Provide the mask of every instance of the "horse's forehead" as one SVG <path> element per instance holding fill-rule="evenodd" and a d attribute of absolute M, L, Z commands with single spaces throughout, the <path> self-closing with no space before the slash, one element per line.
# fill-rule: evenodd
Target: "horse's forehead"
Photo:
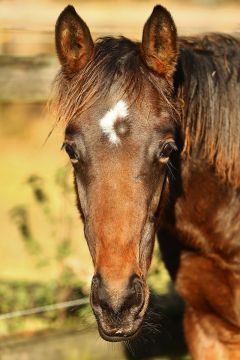
<path fill-rule="evenodd" d="M 87 138 L 101 137 L 107 139 L 109 143 L 116 145 L 120 144 L 122 138 L 124 138 L 132 132 L 133 128 L 140 126 L 147 114 L 144 113 L 144 109 L 141 105 L 132 104 L 132 101 L 128 99 L 119 97 L 115 97 L 96 102 L 94 106 L 90 107 L 84 111 L 79 116 L 75 116 L 68 124 L 65 131 L 66 135 L 82 133 Z"/>
<path fill-rule="evenodd" d="M 110 96 L 101 101 L 94 102 L 94 106 L 88 108 L 83 114 L 69 123 L 66 130 L 66 134 L 81 134 L 87 146 L 88 142 L 93 150 L 105 144 L 107 149 L 116 148 L 128 148 L 127 144 L 130 146 L 141 143 L 143 145 L 156 135 L 156 128 L 168 128 L 172 125 L 167 111 L 160 105 L 153 103 L 148 99 L 142 98 L 135 101 L 130 97 L 123 97 L 115 95 L 116 96 Z"/>

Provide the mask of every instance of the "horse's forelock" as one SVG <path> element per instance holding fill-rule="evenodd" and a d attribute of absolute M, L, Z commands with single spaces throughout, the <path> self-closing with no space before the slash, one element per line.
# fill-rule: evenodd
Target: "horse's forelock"
<path fill-rule="evenodd" d="M 118 97 L 121 99 L 127 98 L 132 103 L 142 98 L 144 92 L 143 85 L 146 80 L 150 86 L 155 89 L 159 96 L 165 103 L 169 107 L 169 111 L 174 113 L 173 118 L 177 118 L 179 114 L 170 99 L 172 89 L 171 85 L 167 86 L 163 86 L 160 78 L 146 67 L 142 60 L 140 55 L 139 44 L 131 41 L 123 37 L 117 38 L 107 37 L 96 40 L 94 58 L 83 70 L 74 74 L 71 78 L 66 76 L 63 71 L 60 71 L 55 80 L 53 88 L 52 103 L 52 107 L 55 112 L 57 117 L 57 121 L 61 121 L 66 124 L 79 117 L 80 114 L 99 100 L 103 100 L 107 96 L 108 96 L 113 85 L 118 89 Z"/>

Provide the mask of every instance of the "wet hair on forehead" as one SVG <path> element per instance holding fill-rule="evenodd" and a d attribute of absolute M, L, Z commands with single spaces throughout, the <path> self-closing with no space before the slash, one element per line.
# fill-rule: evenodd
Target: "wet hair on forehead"
<path fill-rule="evenodd" d="M 141 59 L 140 50 L 140 45 L 123 37 L 118 38 L 104 37 L 96 41 L 95 46 L 94 57 L 83 70 L 74 74 L 71 78 L 66 76 L 61 69 L 55 80 L 52 99 L 52 106 L 57 116 L 57 121 L 63 121 L 66 125 L 73 119 L 78 117 L 84 111 L 94 105 L 97 101 L 101 101 L 109 95 L 112 88 L 116 89 L 118 100 L 123 100 L 127 99 L 129 107 L 136 101 L 142 99 L 146 86 L 146 81 L 151 89 L 155 90 L 156 103 L 165 103 L 173 118 L 176 118 L 177 110 L 170 100 L 172 88 L 162 79 L 148 69 Z"/>

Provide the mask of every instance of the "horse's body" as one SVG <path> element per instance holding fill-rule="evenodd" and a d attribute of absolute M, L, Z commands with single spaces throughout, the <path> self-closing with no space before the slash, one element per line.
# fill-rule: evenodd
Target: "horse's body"
<path fill-rule="evenodd" d="M 184 134 L 185 145 L 181 156 L 181 162 L 176 174 L 178 186 L 178 190 L 171 203 L 167 203 L 161 217 L 158 234 L 164 260 L 178 290 L 186 301 L 185 326 L 187 340 L 194 359 L 240 359 L 240 210 L 240 193 L 239 189 L 240 163 L 239 143 L 240 133 L 240 43 L 231 37 L 218 35 L 211 35 L 191 40 L 190 50 L 187 42 L 183 41 L 179 60 L 183 67 L 184 78 L 179 81 L 180 91 L 184 100 L 184 110 L 182 130 Z M 173 188 L 170 192 L 175 193 Z"/>
<path fill-rule="evenodd" d="M 155 231 L 157 231 L 163 259 L 178 290 L 186 301 L 185 332 L 190 351 L 195 360 L 220 359 L 240 359 L 240 159 L 240 42 L 230 36 L 210 35 L 199 38 L 178 39 L 179 51 L 177 44 L 176 29 L 169 13 L 158 5 L 144 27 L 142 44 L 135 43 L 125 38 L 103 38 L 94 45 L 88 28 L 71 7 L 66 8 L 59 18 L 56 28 L 56 42 L 62 70 L 57 80 L 57 103 L 59 116 L 67 121 L 65 147 L 73 163 L 78 204 L 85 226 L 85 232 L 95 269 L 91 296 L 92 306 L 97 319 L 101 335 L 107 340 L 118 341 L 133 337 L 141 325 L 148 302 L 148 291 L 145 279 L 151 259 Z"/>

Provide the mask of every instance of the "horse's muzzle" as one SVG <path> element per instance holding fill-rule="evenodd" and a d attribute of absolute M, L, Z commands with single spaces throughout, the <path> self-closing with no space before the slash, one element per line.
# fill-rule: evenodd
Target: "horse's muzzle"
<path fill-rule="evenodd" d="M 136 274 L 132 275 L 124 289 L 116 287 L 110 287 L 110 284 L 103 280 L 99 274 L 98 274 L 93 277 L 91 295 L 91 304 L 97 320 L 100 335 L 107 341 L 123 341 L 128 340 L 136 336 L 141 326 L 146 307 L 145 285 L 142 279 Z"/>

